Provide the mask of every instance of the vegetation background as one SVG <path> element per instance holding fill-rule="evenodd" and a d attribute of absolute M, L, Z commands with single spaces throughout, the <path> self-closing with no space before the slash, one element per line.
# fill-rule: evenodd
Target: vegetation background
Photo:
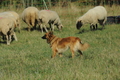
<path fill-rule="evenodd" d="M 64 7 L 68 6 L 72 1 L 72 3 L 75 2 L 76 4 L 76 1 L 79 6 L 82 5 L 95 5 L 93 6 L 102 5 L 109 5 L 111 8 L 113 4 L 115 4 L 120 5 L 120 0 L 0 0 L 0 7 L 3 8 L 11 9 L 12 8 L 19 9 L 24 7 L 25 8 L 29 6 L 43 7 L 41 8 L 45 7 L 45 2 L 46 4 L 49 8 L 50 8 L 57 5 Z"/>
<path fill-rule="evenodd" d="M 87 11 L 95 6 L 92 3 L 88 4 L 85 2 L 77 1 L 79 0 L 67 2 L 67 4 L 62 1 L 59 3 L 57 3 L 61 0 L 57 1 L 53 1 L 55 5 L 48 6 L 49 9 L 57 12 L 64 26 L 63 30 L 59 31 L 55 28 L 54 34 L 59 37 L 63 37 L 74 36 L 81 38 L 82 41 L 90 44 L 90 48 L 87 50 L 83 52 L 83 56 L 81 58 L 77 52 L 76 55 L 73 60 L 71 57 L 71 53 L 69 50 L 63 53 L 63 57 L 56 56 L 56 57 L 57 58 L 51 59 L 52 51 L 49 45 L 50 44 L 47 44 L 45 40 L 41 39 L 41 38 L 44 34 L 41 33 L 38 26 L 38 30 L 35 30 L 31 32 L 29 32 L 24 28 L 27 28 L 27 26 L 21 19 L 21 33 L 16 32 L 17 38 L 18 36 L 18 41 L 13 41 L 10 46 L 8 46 L 2 41 L 1 40 L 0 47 L 0 80 L 120 80 L 120 28 L 120 24 L 117 24 L 105 25 L 105 29 L 101 30 L 102 25 L 101 27 L 99 24 L 98 30 L 92 31 L 90 29 L 89 24 L 84 25 L 80 30 L 77 30 L 75 26 L 77 18 L 84 14 Z M 17 7 L 19 4 L 16 2 L 20 2 L 24 1 L 27 4 L 25 1 L 31 1 L 29 0 L 1 0 L 3 2 L 0 2 L 1 6 L 0 12 L 2 12 L 12 10 L 16 11 L 20 16 L 22 12 L 26 6 L 20 5 L 22 7 Z M 120 15 L 120 8 L 119 4 L 114 3 L 111 7 L 109 4 L 104 4 L 104 6 L 108 12 L 108 16 L 115 16 Z M 44 9 L 46 8 L 43 4 L 38 2 L 43 0 L 30 0 L 35 2 L 39 3 L 33 6 L 37 7 L 39 10 Z M 14 5 L 14 1 L 18 4 Z M 32 6 L 30 2 L 28 6 Z M 86 1 L 93 1 L 91 0 L 83 0 Z M 4 3 L 6 1 L 9 3 Z M 47 5 L 49 5 L 47 2 L 46 0 Z M 53 0 L 51 0 L 52 3 Z"/>

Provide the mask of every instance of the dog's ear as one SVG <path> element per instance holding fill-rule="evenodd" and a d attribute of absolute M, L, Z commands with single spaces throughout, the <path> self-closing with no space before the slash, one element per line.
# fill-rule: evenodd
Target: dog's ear
<path fill-rule="evenodd" d="M 51 35 L 53 35 L 53 32 L 51 31 L 48 33 Z"/>

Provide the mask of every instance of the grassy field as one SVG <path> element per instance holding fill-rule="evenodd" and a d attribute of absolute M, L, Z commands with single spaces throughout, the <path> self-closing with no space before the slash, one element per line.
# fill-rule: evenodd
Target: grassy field
<path fill-rule="evenodd" d="M 31 32 L 27 32 L 24 28 L 26 28 L 27 25 L 23 22 L 21 20 L 21 33 L 16 32 L 17 38 L 18 36 L 18 42 L 14 41 L 8 46 L 4 43 L 0 43 L 0 79 L 3 80 L 120 80 L 120 28 L 120 24 L 116 24 L 108 25 L 105 26 L 105 29 L 101 30 L 101 26 L 99 26 L 99 29 L 95 31 L 91 31 L 89 27 L 89 25 L 85 25 L 79 30 L 84 32 L 80 33 L 79 32 L 75 26 L 76 19 L 83 14 L 89 9 L 93 6 L 83 7 L 81 7 L 81 9 L 75 6 L 71 6 L 71 8 L 64 9 L 64 8 L 55 8 L 51 9 L 54 10 L 58 12 L 63 23 L 64 27 L 62 31 L 55 30 L 54 33 L 56 36 L 61 37 L 75 36 L 81 38 L 82 42 L 86 42 L 90 44 L 90 48 L 87 50 L 83 52 L 83 56 L 81 58 L 77 52 L 74 58 L 75 59 L 70 58 L 71 54 L 70 50 L 67 51 L 63 53 L 63 57 L 61 59 L 58 55 L 53 59 L 51 59 L 52 51 L 50 47 L 46 42 L 45 40 L 41 39 L 41 37 L 45 34 L 42 34 L 39 30 L 35 30 Z M 108 15 L 119 15 L 119 10 L 120 12 L 119 5 L 118 7 L 114 6 L 110 8 L 106 6 L 107 12 L 108 10 Z M 22 11 L 18 11 L 20 15 Z M 109 10 L 115 10 L 114 12 Z"/>

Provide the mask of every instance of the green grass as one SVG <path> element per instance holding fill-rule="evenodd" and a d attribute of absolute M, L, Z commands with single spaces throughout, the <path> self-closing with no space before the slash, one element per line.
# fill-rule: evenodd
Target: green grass
<path fill-rule="evenodd" d="M 54 33 L 56 36 L 61 37 L 75 36 L 81 38 L 82 42 L 86 42 L 90 44 L 90 48 L 83 52 L 83 56 L 81 58 L 77 52 L 74 58 L 75 59 L 70 58 L 71 54 L 70 50 L 67 51 L 63 53 L 63 57 L 61 59 L 58 55 L 53 59 L 51 59 L 52 51 L 49 44 L 47 44 L 45 40 L 41 39 L 41 37 L 45 34 L 43 34 L 39 31 L 35 30 L 31 32 L 26 32 L 28 31 L 22 29 L 26 26 L 27 26 L 23 21 L 21 25 L 22 27 L 21 33 L 16 32 L 17 38 L 18 36 L 18 41 L 13 41 L 8 47 L 5 43 L 0 43 L 0 79 L 3 80 L 120 80 L 120 68 L 119 70 L 120 64 L 120 24 L 106 25 L 104 30 L 100 30 L 101 26 L 99 26 L 99 30 L 94 31 L 90 31 L 89 25 L 84 25 L 86 26 L 82 27 L 80 31 L 84 31 L 83 33 L 79 33 L 75 26 L 75 21 L 79 14 L 71 14 L 65 15 L 67 14 L 64 15 L 60 15 L 63 23 L 64 27 L 62 31 L 55 30 Z"/>
<path fill-rule="evenodd" d="M 120 78 L 119 76 L 120 72 L 119 65 L 120 67 L 120 58 L 119 60 L 120 52 L 120 41 L 119 43 L 120 38 L 119 33 L 120 35 L 120 29 L 119 25 L 108 25 L 107 24 L 106 29 L 102 30 L 92 31 L 89 30 L 89 27 L 83 27 L 86 32 L 82 33 L 83 34 L 78 34 L 78 31 L 73 27 L 65 27 L 63 31 L 59 32 L 60 31 L 55 31 L 54 34 L 60 37 L 74 36 L 79 37 L 81 38 L 83 42 L 86 42 L 90 44 L 90 48 L 86 51 L 83 52 L 83 57 L 78 56 L 77 57 L 78 53 L 76 53 L 76 58 L 72 59 L 68 56 L 71 56 L 71 52 L 69 50 L 64 53 L 62 58 L 61 59 L 59 56 L 55 56 L 57 57 L 53 59 L 50 58 L 52 53 L 50 46 L 46 43 L 46 41 L 41 39 L 42 34 L 40 32 L 36 31 L 31 32 L 23 31 L 19 34 L 18 32 L 17 34 L 19 41 L 17 42 L 13 41 L 10 46 L 1 43 L 0 48 L 0 77 L 4 80 L 34 80 L 74 80 L 102 80 L 119 80 Z"/>

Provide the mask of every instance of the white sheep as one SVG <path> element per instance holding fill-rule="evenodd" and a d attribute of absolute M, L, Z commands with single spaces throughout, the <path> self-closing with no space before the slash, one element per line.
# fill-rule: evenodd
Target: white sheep
<path fill-rule="evenodd" d="M 2 35 L 3 37 L 5 34 L 7 41 L 7 45 L 10 45 L 12 34 L 13 36 L 17 42 L 17 38 L 16 35 L 14 31 L 15 26 L 17 26 L 16 20 L 12 17 L 0 17 L 0 32 Z"/>
<path fill-rule="evenodd" d="M 15 17 L 17 25 L 19 29 L 19 33 L 20 31 L 20 26 L 21 28 L 20 23 L 20 18 L 19 14 L 14 11 L 6 11 L 11 14 Z"/>
<path fill-rule="evenodd" d="M 51 29 L 52 26 L 52 31 L 54 31 L 54 26 L 55 24 L 60 31 L 63 26 L 60 19 L 58 15 L 55 11 L 47 10 L 42 10 L 40 11 L 39 12 L 39 17 L 40 23 L 40 27 L 42 31 L 43 34 L 43 29 L 41 28 L 44 27 L 47 33 L 48 31 L 46 28 L 46 25 L 49 24 Z M 43 25 L 44 26 L 42 26 L 42 25 Z"/>
<path fill-rule="evenodd" d="M 11 17 L 15 18 L 17 26 L 18 26 L 19 30 L 20 33 L 20 20 L 19 16 L 16 12 L 12 11 L 5 11 L 7 12 L 2 12 L 0 13 L 0 17 Z"/>
<path fill-rule="evenodd" d="M 35 7 L 29 7 L 25 9 L 22 13 L 22 19 L 28 26 L 28 31 L 30 31 L 30 27 L 33 26 L 31 27 L 36 28 L 36 26 L 38 23 L 39 19 L 38 18 L 38 14 L 39 10 Z"/>
<path fill-rule="evenodd" d="M 92 30 L 92 26 L 95 30 L 95 26 L 97 30 L 97 24 L 98 22 L 101 26 L 102 24 L 104 29 L 104 25 L 107 19 L 107 13 L 106 9 L 102 6 L 97 6 L 95 7 L 94 8 L 87 11 L 83 16 L 79 17 L 77 21 L 76 22 L 76 28 L 79 29 L 81 28 L 81 26 L 87 23 L 90 23 L 90 27 Z"/>

